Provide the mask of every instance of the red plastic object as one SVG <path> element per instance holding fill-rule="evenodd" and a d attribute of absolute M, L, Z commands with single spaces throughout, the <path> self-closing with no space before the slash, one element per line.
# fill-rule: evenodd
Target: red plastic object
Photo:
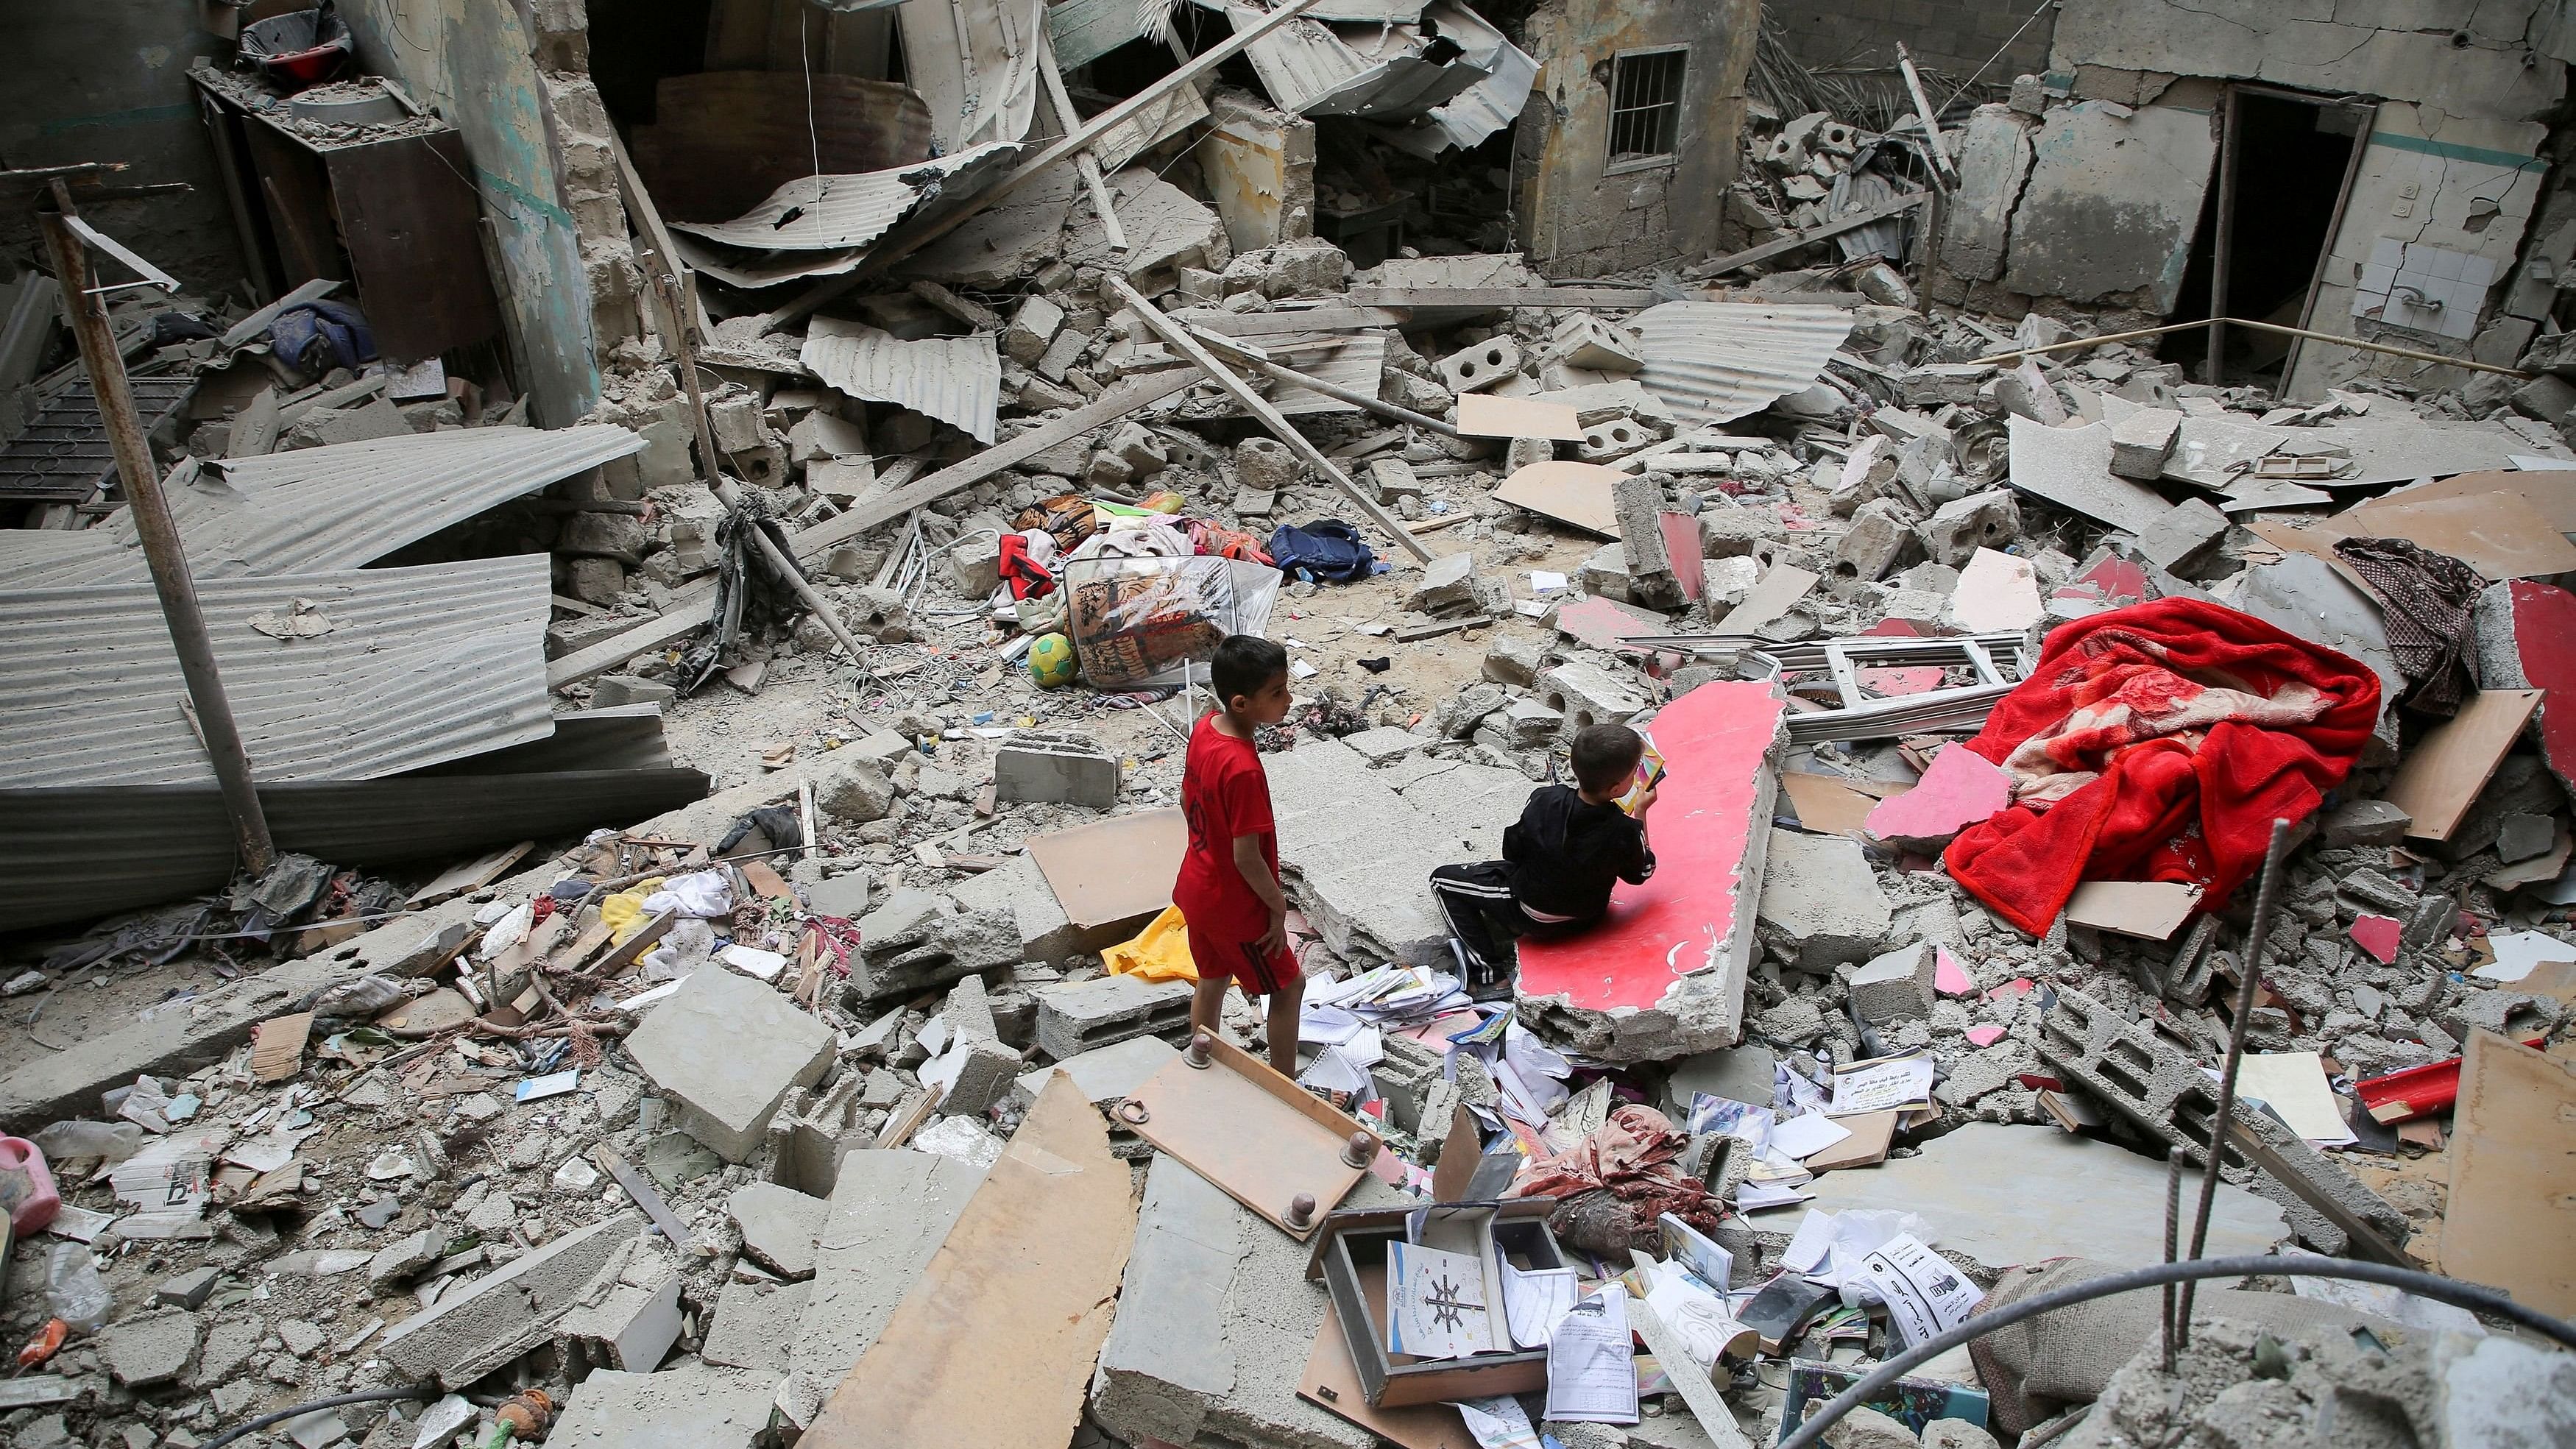
<path fill-rule="evenodd" d="M 48 1319 L 38 1333 L 22 1346 L 16 1357 L 16 1366 L 22 1372 L 43 1365 L 62 1347 L 68 1336 L 69 1328 L 66 1321 L 58 1317 Z"/>
<path fill-rule="evenodd" d="M 2425 1117 L 2451 1108 L 2456 1101 L 2463 1058 L 2454 1058 L 2354 1082 L 2357 1099 L 2380 1123 L 2389 1124 Z M 2380 1107 L 2394 1104 L 2406 1108 L 2403 1116 L 2380 1116 Z M 2538 1048 L 2545 1036 L 2537 1034 L 2521 1040 L 2523 1045 Z"/>
<path fill-rule="evenodd" d="M 7 1213 L 18 1236 L 27 1237 L 43 1230 L 56 1218 L 62 1202 L 42 1151 L 32 1142 L 14 1137 L 0 1137 L 0 1213 Z"/>

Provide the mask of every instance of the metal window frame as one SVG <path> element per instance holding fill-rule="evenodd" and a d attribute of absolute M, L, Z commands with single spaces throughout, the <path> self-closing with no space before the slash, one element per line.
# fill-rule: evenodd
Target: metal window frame
<path fill-rule="evenodd" d="M 1605 132 L 1605 175 L 1678 165 L 1682 115 L 1693 47 L 1687 43 L 1615 51 L 1611 56 L 1611 71 L 1607 90 L 1609 107 Z M 1682 57 L 1672 100 L 1622 108 L 1619 103 L 1622 68 L 1629 62 L 1663 56 Z M 1621 115 L 1668 109 L 1673 117 L 1670 149 L 1647 153 L 1621 153 L 1606 149 L 1616 143 Z"/>

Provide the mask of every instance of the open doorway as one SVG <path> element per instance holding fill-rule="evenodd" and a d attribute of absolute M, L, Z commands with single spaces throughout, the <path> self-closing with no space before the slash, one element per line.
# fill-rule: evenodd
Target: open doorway
<path fill-rule="evenodd" d="M 2223 100 L 2221 155 L 2170 322 L 2192 322 L 2218 315 L 2292 326 L 2305 326 L 2374 110 L 2370 105 L 2242 84 L 2228 87 Z M 2196 329 L 2168 334 L 2159 355 L 2186 365 L 2194 377 L 2217 384 L 2256 384 L 2280 391 L 2295 351 L 2295 339 L 2245 328 L 2220 329 L 2225 365 L 2211 376 L 2210 332 Z"/>

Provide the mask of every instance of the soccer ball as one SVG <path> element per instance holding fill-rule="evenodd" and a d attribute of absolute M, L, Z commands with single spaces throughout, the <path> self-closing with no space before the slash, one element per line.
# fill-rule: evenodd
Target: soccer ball
<path fill-rule="evenodd" d="M 1077 658 L 1071 642 L 1065 634 L 1059 632 L 1043 635 L 1033 641 L 1027 655 L 1027 669 L 1032 680 L 1042 688 L 1057 688 L 1073 683 L 1077 673 Z"/>

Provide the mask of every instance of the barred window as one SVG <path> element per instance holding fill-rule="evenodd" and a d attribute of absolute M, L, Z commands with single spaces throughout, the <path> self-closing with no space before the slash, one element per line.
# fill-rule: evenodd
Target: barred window
<path fill-rule="evenodd" d="M 1668 157 L 1677 151 L 1687 51 L 1674 49 L 1622 55 L 1614 57 L 1609 159 L 1614 164 Z"/>

